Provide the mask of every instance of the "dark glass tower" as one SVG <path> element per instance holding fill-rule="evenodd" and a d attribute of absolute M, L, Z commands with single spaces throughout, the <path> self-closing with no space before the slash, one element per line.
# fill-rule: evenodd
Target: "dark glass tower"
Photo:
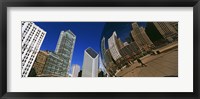
<path fill-rule="evenodd" d="M 73 53 L 75 44 L 76 37 L 73 33 L 72 31 L 68 30 L 66 31 L 61 31 L 57 45 L 55 51 L 56 54 L 60 55 L 63 59 L 64 60 L 63 62 L 65 65 L 68 72 L 69 68 L 69 67 L 71 63 Z"/>

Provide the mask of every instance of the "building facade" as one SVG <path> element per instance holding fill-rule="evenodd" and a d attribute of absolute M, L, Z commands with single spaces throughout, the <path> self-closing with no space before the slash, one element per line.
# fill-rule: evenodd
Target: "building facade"
<path fill-rule="evenodd" d="M 66 65 L 62 63 L 64 63 L 64 59 L 59 55 L 58 55 L 54 52 L 48 51 L 48 57 L 46 61 L 45 68 L 44 66 L 43 74 L 46 76 L 61 77 L 65 77 L 66 75 L 66 70 L 67 72 Z"/>
<path fill-rule="evenodd" d="M 170 24 L 174 27 L 177 32 L 178 32 L 178 22 L 170 22 Z"/>
<path fill-rule="evenodd" d="M 144 27 L 140 27 L 140 30 L 141 34 L 143 37 L 146 43 L 149 47 L 154 47 L 154 45 L 152 41 L 150 39 L 145 31 L 145 28 Z"/>
<path fill-rule="evenodd" d="M 118 38 L 117 42 L 118 40 L 117 44 L 119 50 L 120 49 L 124 47 L 124 43 L 122 42 L 120 38 Z"/>
<path fill-rule="evenodd" d="M 22 77 L 28 77 L 28 75 L 31 69 L 36 57 L 38 53 L 42 43 L 45 37 L 46 33 L 46 31 L 45 31 L 36 25 L 32 22 L 22 22 L 22 28 L 21 26 L 22 30 L 21 28 L 22 36 L 21 35 L 22 39 L 22 68 L 21 66 Z"/>
<path fill-rule="evenodd" d="M 116 70 L 116 64 L 114 62 L 109 49 L 108 48 L 105 52 L 105 67 L 107 72 L 110 76 L 114 75 L 114 74 Z"/>
<path fill-rule="evenodd" d="M 82 69 L 82 77 L 98 77 L 98 67 L 99 61 L 98 63 L 99 58 L 98 60 L 99 56 L 98 53 L 91 48 L 87 48 L 84 52 L 84 59 Z"/>
<path fill-rule="evenodd" d="M 78 77 L 78 73 L 80 72 L 80 66 L 77 64 L 76 64 L 72 66 L 72 77 Z"/>
<path fill-rule="evenodd" d="M 133 49 L 130 45 L 126 45 L 128 46 L 124 46 L 121 50 L 120 48 L 120 53 L 124 59 L 127 59 L 131 57 L 132 56 L 136 55 L 135 51 Z"/>
<path fill-rule="evenodd" d="M 59 55 L 63 58 L 63 63 L 65 66 L 67 70 L 66 72 L 70 71 L 69 70 L 69 69 L 71 62 L 73 54 L 75 44 L 76 38 L 76 37 L 72 31 L 68 30 L 66 31 L 61 31 L 58 42 L 57 41 L 57 45 L 55 51 L 56 54 Z"/>
<path fill-rule="evenodd" d="M 144 28 L 140 28 L 138 24 L 136 22 L 132 24 L 133 31 L 132 29 L 131 33 L 132 37 L 136 43 L 139 48 L 142 52 L 150 50 L 150 45 L 151 47 L 153 43 L 151 41 L 148 37 L 146 33 L 145 32 Z"/>
<path fill-rule="evenodd" d="M 173 37 L 179 35 L 176 33 L 178 33 L 176 29 L 169 23 L 171 22 L 153 22 L 153 23 L 157 29 L 164 38 L 169 41 L 173 41 Z"/>
<path fill-rule="evenodd" d="M 35 60 L 34 65 L 33 63 L 33 68 L 34 68 L 36 73 L 38 76 L 43 74 L 44 67 L 46 63 L 48 56 L 49 55 L 48 52 L 44 51 L 39 51 Z"/>
<path fill-rule="evenodd" d="M 141 53 L 141 51 L 137 45 L 135 41 L 133 43 L 132 41 L 129 45 L 133 51 L 137 54 Z"/>
<path fill-rule="evenodd" d="M 112 56 L 115 61 L 120 58 L 122 57 L 119 52 L 119 44 L 120 46 L 119 41 L 117 38 L 117 35 L 115 31 L 114 31 L 112 35 L 108 40 L 108 45 L 110 52 Z"/>

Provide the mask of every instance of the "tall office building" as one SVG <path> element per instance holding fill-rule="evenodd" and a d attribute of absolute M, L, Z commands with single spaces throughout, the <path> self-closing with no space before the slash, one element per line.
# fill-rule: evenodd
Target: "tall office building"
<path fill-rule="evenodd" d="M 66 64 L 64 64 L 64 58 L 63 60 L 62 56 L 58 55 L 54 52 L 48 51 L 47 54 L 48 52 L 48 57 L 45 64 L 43 72 L 44 76 L 48 76 L 59 77 L 66 77 L 67 73 L 66 75 L 67 72 L 65 71 L 67 71 Z"/>
<path fill-rule="evenodd" d="M 119 42 L 118 38 L 117 40 L 117 35 L 115 31 L 114 31 L 112 35 L 108 40 L 108 44 L 110 52 L 112 56 L 115 61 L 118 59 L 122 57 L 119 52 L 119 46 L 117 45 L 120 45 Z"/>
<path fill-rule="evenodd" d="M 98 63 L 99 58 L 98 60 L 99 56 L 98 53 L 91 48 L 87 48 L 84 52 L 84 59 L 82 69 L 82 77 L 98 77 L 98 67 L 99 61 Z"/>
<path fill-rule="evenodd" d="M 137 23 L 133 23 L 132 25 L 133 31 L 132 29 L 131 34 L 134 40 L 141 51 L 146 51 L 150 50 L 150 46 L 153 44 L 149 38 L 148 37 L 144 29 L 145 28 L 140 28 Z"/>
<path fill-rule="evenodd" d="M 21 33 L 22 31 L 22 37 L 21 35 L 22 39 L 22 68 L 21 66 L 22 77 L 27 77 L 31 69 L 36 57 L 38 53 L 42 43 L 45 37 L 46 33 L 46 31 L 45 31 L 36 25 L 32 22 L 22 22 Z"/>
<path fill-rule="evenodd" d="M 153 48 L 154 45 L 152 41 L 150 39 L 145 31 L 145 28 L 144 27 L 140 27 L 140 31 L 145 41 L 148 46 L 152 46 Z"/>
<path fill-rule="evenodd" d="M 176 30 L 170 23 L 171 22 L 153 22 L 153 23 L 162 36 L 166 39 L 170 41 L 171 41 L 172 38 L 171 37 L 175 35 L 177 35 L 178 32 Z"/>
<path fill-rule="evenodd" d="M 34 68 L 37 75 L 38 76 L 42 75 L 43 73 L 44 67 L 46 63 L 47 59 L 49 55 L 48 52 L 40 50 L 37 55 L 37 56 L 33 65 L 33 69 Z"/>
<path fill-rule="evenodd" d="M 72 66 L 72 77 L 78 77 L 78 73 L 80 72 L 80 66 L 77 64 L 76 64 Z"/>
<path fill-rule="evenodd" d="M 75 43 L 76 37 L 72 31 L 68 30 L 66 31 L 61 31 L 58 42 L 57 41 L 57 45 L 55 51 L 56 54 L 61 56 L 62 57 L 64 61 L 63 60 L 63 64 L 65 64 L 67 70 L 66 72 L 70 71 L 69 70 L 69 69 L 71 62 L 73 54 Z"/>

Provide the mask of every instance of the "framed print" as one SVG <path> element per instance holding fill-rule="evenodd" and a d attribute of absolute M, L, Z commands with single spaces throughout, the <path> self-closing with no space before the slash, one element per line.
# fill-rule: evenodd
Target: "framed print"
<path fill-rule="evenodd" d="M 154 99 L 165 98 L 170 99 L 195 98 L 199 99 L 199 70 L 198 66 L 199 46 L 198 36 L 199 28 L 199 11 L 200 7 L 199 0 L 173 0 L 168 1 L 150 0 L 118 0 L 114 1 L 70 0 L 51 0 L 43 1 L 37 0 L 33 1 L 15 0 L 7 0 L 1 2 L 1 42 L 0 46 L 1 50 L 1 73 L 0 78 L 1 84 L 1 97 L 4 98 L 65 98 L 97 98 L 95 97 L 108 98 L 113 97 L 118 98 L 122 97 L 126 99 L 137 98 L 145 99 L 146 97 Z"/>

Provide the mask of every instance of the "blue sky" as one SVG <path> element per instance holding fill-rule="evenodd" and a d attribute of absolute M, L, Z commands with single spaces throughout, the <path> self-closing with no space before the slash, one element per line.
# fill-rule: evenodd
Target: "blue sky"
<path fill-rule="evenodd" d="M 73 54 L 71 66 L 73 64 L 77 64 L 81 66 L 82 68 L 84 54 L 84 50 L 89 47 L 93 48 L 95 51 L 99 53 L 100 51 L 100 44 L 102 32 L 110 32 L 109 34 L 119 27 L 120 25 L 124 24 L 128 25 L 125 23 L 121 23 L 115 24 L 113 25 L 112 23 L 110 24 L 103 22 L 34 22 L 34 23 L 47 32 L 44 40 L 40 49 L 41 50 L 45 50 L 54 51 L 56 47 L 57 42 L 61 31 L 65 31 L 70 29 L 76 36 L 76 39 L 75 46 Z M 123 30 L 119 29 L 116 31 L 120 34 L 121 33 L 128 32 L 124 34 L 126 34 L 130 32 L 131 26 L 127 26 L 127 29 Z M 145 27 L 146 25 L 146 23 L 137 23 L 141 26 Z M 104 28 L 105 24 L 107 28 L 104 29 Z M 109 29 L 113 27 L 116 27 L 112 29 Z"/>
<path fill-rule="evenodd" d="M 100 52 L 100 48 L 99 43 L 100 45 L 100 39 L 102 31 L 104 27 L 104 22 L 66 22 L 34 22 L 34 23 L 47 32 L 44 40 L 41 46 L 40 50 L 47 50 L 54 51 L 56 47 L 57 42 L 61 31 L 64 30 L 68 30 L 70 29 L 76 36 L 75 48 L 74 49 L 72 61 L 71 65 L 73 64 L 77 64 L 81 66 L 82 68 L 84 54 L 84 50 L 89 47 L 93 48 L 95 51 Z"/>

